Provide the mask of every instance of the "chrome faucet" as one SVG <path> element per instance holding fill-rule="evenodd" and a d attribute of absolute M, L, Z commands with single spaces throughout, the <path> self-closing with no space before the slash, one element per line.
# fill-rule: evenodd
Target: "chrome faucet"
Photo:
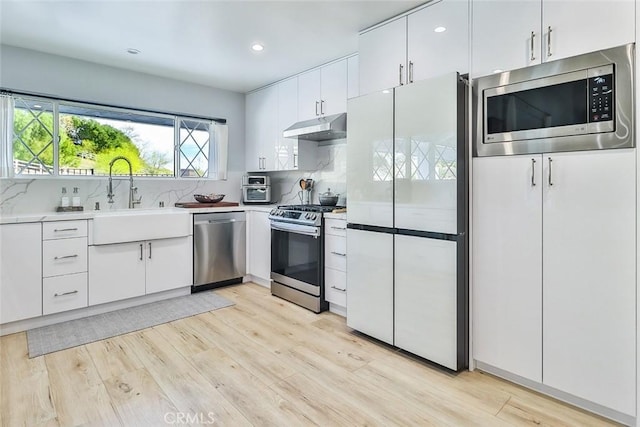
<path fill-rule="evenodd" d="M 137 191 L 137 187 L 134 186 L 133 181 L 132 166 L 129 160 L 125 157 L 121 156 L 116 156 L 118 157 L 113 158 L 109 165 L 109 181 L 107 191 L 108 203 L 114 203 L 113 197 L 114 195 L 113 191 L 112 178 L 112 170 L 114 163 L 118 160 L 122 160 L 126 161 L 129 167 L 129 179 L 130 183 L 129 194 L 129 201 L 128 208 L 134 208 L 135 204 L 141 204 L 142 195 L 137 199 L 134 198 L 134 195 Z"/>

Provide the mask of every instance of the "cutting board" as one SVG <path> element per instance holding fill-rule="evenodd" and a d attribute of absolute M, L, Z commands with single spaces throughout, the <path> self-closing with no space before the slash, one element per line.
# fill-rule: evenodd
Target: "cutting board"
<path fill-rule="evenodd" d="M 188 202 L 181 202 L 175 203 L 175 207 L 186 208 L 197 208 L 220 207 L 234 207 L 239 206 L 239 202 L 230 202 L 220 201 L 222 202 L 212 203 Z"/>

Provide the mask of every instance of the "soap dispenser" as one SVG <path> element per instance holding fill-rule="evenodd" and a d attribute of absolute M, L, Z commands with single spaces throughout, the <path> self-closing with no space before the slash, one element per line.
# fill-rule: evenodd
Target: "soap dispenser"
<path fill-rule="evenodd" d="M 78 187 L 74 187 L 73 190 L 72 205 L 73 207 L 77 207 L 81 206 L 81 202 L 80 198 L 79 191 Z"/>
<path fill-rule="evenodd" d="M 67 192 L 66 187 L 62 187 L 61 196 L 61 207 L 69 207 L 69 197 L 67 196 Z"/>

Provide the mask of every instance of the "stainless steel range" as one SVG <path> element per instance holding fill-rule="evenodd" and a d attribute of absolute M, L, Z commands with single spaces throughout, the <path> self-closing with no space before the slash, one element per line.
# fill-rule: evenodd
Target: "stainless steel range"
<path fill-rule="evenodd" d="M 318 313 L 328 309 L 328 304 L 324 297 L 324 257 L 323 213 L 332 211 L 336 206 L 306 205 L 290 205 L 277 207 L 270 212 L 272 254 L 271 255 L 271 294 L 280 297 Z"/>

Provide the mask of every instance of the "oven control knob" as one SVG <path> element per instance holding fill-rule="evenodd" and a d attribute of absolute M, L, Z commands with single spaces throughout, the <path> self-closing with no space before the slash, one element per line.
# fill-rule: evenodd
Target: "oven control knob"
<path fill-rule="evenodd" d="M 315 213 L 311 213 L 313 214 L 310 214 L 310 219 L 311 219 L 315 220 L 317 216 Z"/>
<path fill-rule="evenodd" d="M 270 215 L 274 215 L 277 211 L 276 209 L 272 209 L 270 212 Z"/>

